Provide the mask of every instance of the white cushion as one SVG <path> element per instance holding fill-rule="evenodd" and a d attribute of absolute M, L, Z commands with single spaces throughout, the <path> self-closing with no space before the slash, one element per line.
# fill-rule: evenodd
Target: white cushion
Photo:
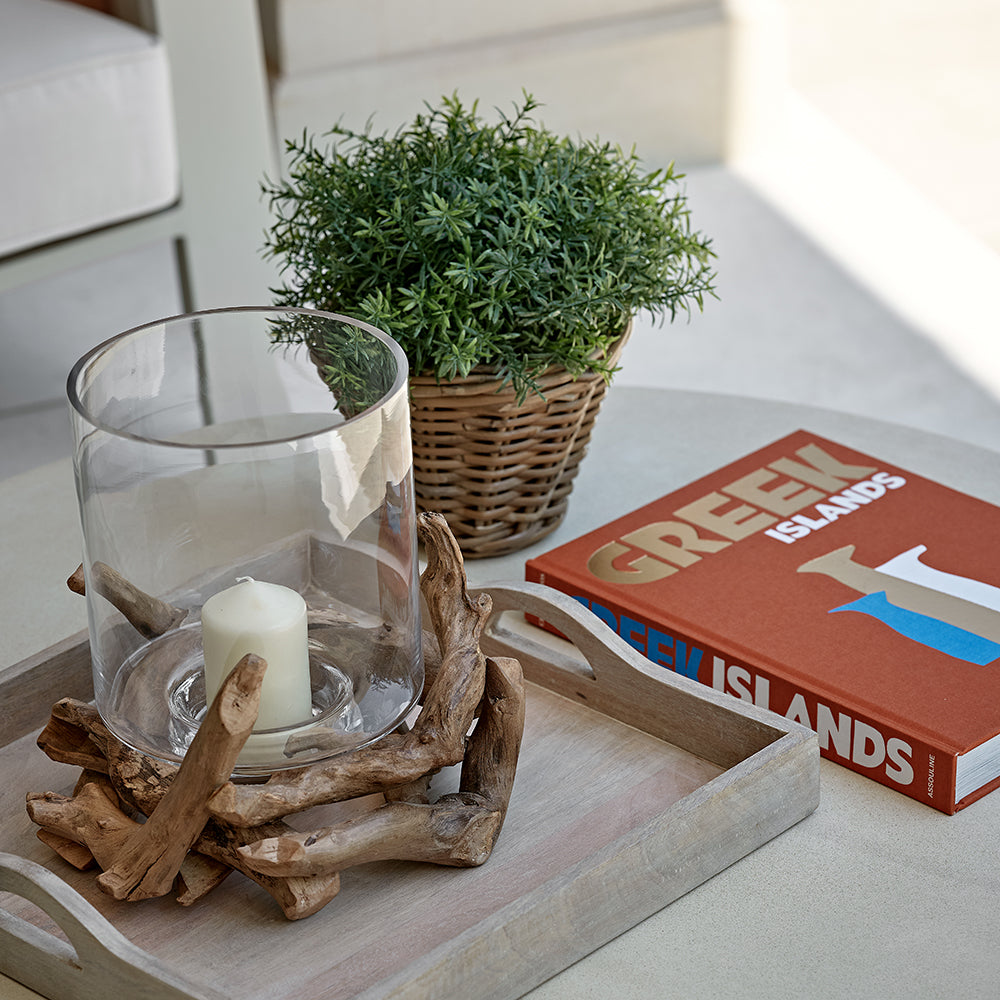
<path fill-rule="evenodd" d="M 164 208 L 178 198 L 179 178 L 166 53 L 159 39 L 125 22 L 61 0 L 0 0 L 0 255 L 9 253 Z"/>

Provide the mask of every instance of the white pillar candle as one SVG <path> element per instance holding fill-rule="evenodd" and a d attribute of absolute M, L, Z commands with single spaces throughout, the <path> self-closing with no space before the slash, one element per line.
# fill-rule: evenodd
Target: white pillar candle
<path fill-rule="evenodd" d="M 243 577 L 233 587 L 213 595 L 202 607 L 202 633 L 205 669 L 206 700 L 211 703 L 225 679 L 243 656 L 253 653 L 267 660 L 255 730 L 287 728 L 305 722 L 311 717 L 311 693 L 309 671 L 306 603 L 299 593 L 289 588 Z"/>

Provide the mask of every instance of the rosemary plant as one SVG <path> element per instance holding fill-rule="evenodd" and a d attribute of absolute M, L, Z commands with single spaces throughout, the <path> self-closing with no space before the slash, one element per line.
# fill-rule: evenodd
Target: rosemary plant
<path fill-rule="evenodd" d="M 443 381 L 467 375 L 475 366 L 489 366 L 523 398 L 534 387 L 533 376 L 555 363 L 577 375 L 589 369 L 613 374 L 602 354 L 623 331 L 631 315 L 641 308 L 671 320 L 713 291 L 710 241 L 691 230 L 686 200 L 673 167 L 645 173 L 636 154 L 606 142 L 562 139 L 531 118 L 538 103 L 526 93 L 520 105 L 491 125 L 452 95 L 391 135 L 333 127 L 331 144 L 323 150 L 309 134 L 286 144 L 289 157 L 287 180 L 263 185 L 274 215 L 263 252 L 279 261 L 283 283 L 275 292 L 279 304 L 330 310 L 361 319 L 389 333 L 405 350 L 412 374 L 433 374 Z"/>

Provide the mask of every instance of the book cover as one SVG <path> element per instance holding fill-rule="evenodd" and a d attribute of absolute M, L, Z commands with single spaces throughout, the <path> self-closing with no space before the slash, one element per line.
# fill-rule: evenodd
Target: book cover
<path fill-rule="evenodd" d="M 951 815 L 1000 784 L 1000 568 L 995 541 L 1000 535 L 1000 508 L 806 431 L 797 431 L 637 510 L 527 562 L 526 578 L 563 591 L 581 602 L 653 662 L 815 729 L 824 756 Z"/>

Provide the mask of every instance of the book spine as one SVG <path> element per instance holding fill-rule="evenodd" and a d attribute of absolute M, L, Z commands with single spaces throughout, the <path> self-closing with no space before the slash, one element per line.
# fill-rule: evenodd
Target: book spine
<path fill-rule="evenodd" d="M 903 731 L 883 719 L 815 693 L 777 674 L 771 667 L 754 664 L 730 650 L 705 642 L 695 634 L 677 629 L 666 622 L 650 621 L 615 603 L 586 594 L 577 587 L 529 565 L 528 579 L 556 588 L 583 604 L 651 662 L 806 726 L 818 734 L 821 756 L 949 814 L 955 812 L 955 755 Z M 534 624 L 557 631 L 537 620 Z"/>

